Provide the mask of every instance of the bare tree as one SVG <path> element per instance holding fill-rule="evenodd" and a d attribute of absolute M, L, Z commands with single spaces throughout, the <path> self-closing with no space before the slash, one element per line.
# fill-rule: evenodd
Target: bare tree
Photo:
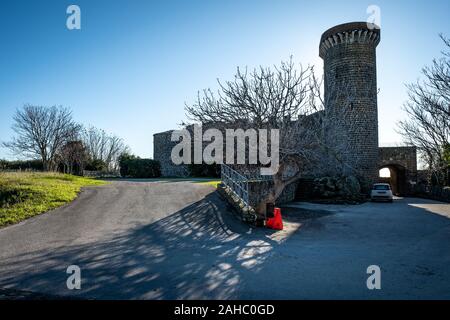
<path fill-rule="evenodd" d="M 73 121 L 70 109 L 60 106 L 58 107 L 54 106 L 50 107 L 29 105 L 28 104 L 17 110 L 13 118 L 14 122 L 12 128 L 16 135 L 12 141 L 3 143 L 3 145 L 11 150 L 15 153 L 33 157 L 39 156 L 42 161 L 44 170 L 56 170 L 56 164 L 55 158 L 58 151 L 65 143 L 77 135 L 81 127 Z"/>
<path fill-rule="evenodd" d="M 322 81 L 315 76 L 313 68 L 309 67 L 296 69 L 291 57 L 288 62 L 282 62 L 280 66 L 276 66 L 272 69 L 260 67 L 252 72 L 237 70 L 234 81 L 220 82 L 217 94 L 208 89 L 198 94 L 196 104 L 186 106 L 187 115 L 190 120 L 204 124 L 214 124 L 218 126 L 261 129 L 259 128 L 279 129 L 280 137 L 280 163 L 278 171 L 273 177 L 274 186 L 267 195 L 255 209 L 260 213 L 265 213 L 265 203 L 274 202 L 279 197 L 286 186 L 298 180 L 310 170 L 320 171 L 330 174 L 340 174 L 345 167 L 348 175 L 354 170 L 353 161 L 357 161 L 346 156 L 348 139 L 336 139 L 337 134 L 346 136 L 348 127 L 339 124 L 342 122 L 348 123 L 342 114 L 350 109 L 341 103 L 340 108 L 325 110 L 326 103 L 321 92 Z M 340 102 L 351 104 L 352 100 L 352 88 L 340 87 L 335 90 L 345 95 L 345 99 L 339 95 Z M 341 127 L 340 132 L 332 132 L 331 127 Z"/>
<path fill-rule="evenodd" d="M 423 68 L 422 73 L 425 79 L 407 85 L 409 100 L 405 103 L 404 108 L 409 118 L 398 123 L 398 131 L 407 143 L 417 146 L 422 158 L 427 165 L 429 170 L 437 177 L 437 181 L 441 184 L 448 183 L 448 168 L 450 165 L 448 158 L 448 154 L 450 147 L 450 40 L 441 35 L 446 48 L 439 59 L 433 59 L 432 65 Z"/>
<path fill-rule="evenodd" d="M 59 150 L 57 158 L 59 159 L 61 164 L 63 165 L 63 169 L 64 173 L 75 174 L 82 175 L 83 173 L 84 167 L 88 157 L 85 146 L 83 145 L 82 141 L 78 140 L 69 141 Z"/>
<path fill-rule="evenodd" d="M 83 130 L 82 136 L 82 140 L 87 149 L 88 154 L 92 160 L 100 160 L 105 163 L 106 167 L 110 170 L 118 170 L 118 160 L 121 154 L 128 151 L 128 148 L 125 144 L 122 139 L 114 135 L 107 134 L 104 130 L 98 129 L 92 126 Z"/>

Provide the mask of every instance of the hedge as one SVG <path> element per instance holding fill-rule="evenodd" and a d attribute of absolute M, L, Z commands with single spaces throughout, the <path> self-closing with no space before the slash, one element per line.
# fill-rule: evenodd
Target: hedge
<path fill-rule="evenodd" d="M 21 160 L 12 161 L 4 160 L 0 160 L 0 170 L 23 170 L 42 171 L 43 169 L 43 165 L 41 160 L 25 160 L 21 161 Z"/>
<path fill-rule="evenodd" d="M 161 171 L 160 164 L 158 161 L 151 159 L 143 159 L 129 155 L 122 155 L 119 161 L 120 167 L 120 173 L 122 177 L 143 178 L 155 178 L 161 176 Z"/>

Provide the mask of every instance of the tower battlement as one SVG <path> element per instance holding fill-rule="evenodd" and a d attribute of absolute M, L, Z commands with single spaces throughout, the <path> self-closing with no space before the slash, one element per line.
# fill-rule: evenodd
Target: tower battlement
<path fill-rule="evenodd" d="M 327 51 L 329 49 L 340 44 L 351 44 L 355 43 L 368 44 L 372 44 L 376 47 L 380 41 L 380 28 L 374 24 L 371 30 L 366 22 L 353 22 L 351 23 L 347 23 L 336 26 L 329 29 L 323 33 L 320 42 L 319 57 L 324 58 Z"/>

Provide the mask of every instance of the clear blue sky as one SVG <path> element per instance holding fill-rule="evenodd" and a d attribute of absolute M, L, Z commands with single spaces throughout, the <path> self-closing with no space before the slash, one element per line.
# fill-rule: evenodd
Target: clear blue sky
<path fill-rule="evenodd" d="M 438 36 L 441 32 L 450 37 L 450 1 L 299 1 L 273 0 L 269 1 L 191 0 L 180 1 L 96 0 L 42 0 L 38 1 L 6 0 L 0 3 L 0 140 L 6 141 L 12 136 L 11 123 L 15 109 L 26 103 L 42 105 L 63 105 L 72 108 L 76 120 L 85 124 L 91 124 L 121 136 L 136 154 L 145 157 L 152 157 L 152 137 L 154 133 L 175 128 L 184 118 L 184 103 L 193 101 L 198 90 L 207 87 L 216 88 L 216 78 L 225 79 L 231 78 L 237 66 L 273 65 L 292 55 L 297 62 L 313 64 L 322 69 L 322 62 L 318 55 L 318 44 L 322 32 L 337 24 L 353 21 L 366 21 L 368 5 L 375 4 L 381 8 L 382 39 L 377 51 L 379 100 L 379 135 L 381 144 L 401 142 L 394 130 L 396 121 L 402 118 L 401 106 L 406 99 L 405 83 L 415 81 L 420 75 L 420 69 L 438 55 L 443 47 Z M 66 9 L 72 3 L 81 7 L 81 30 L 69 31 L 66 27 Z M 0 149 L 0 158 L 11 158 L 7 150 Z"/>

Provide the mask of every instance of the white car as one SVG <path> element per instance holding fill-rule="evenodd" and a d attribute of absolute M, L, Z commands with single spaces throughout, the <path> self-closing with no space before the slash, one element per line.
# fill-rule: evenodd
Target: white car
<path fill-rule="evenodd" d="M 372 201 L 379 200 L 383 200 L 391 202 L 393 201 L 393 194 L 390 185 L 387 183 L 377 183 L 373 185 L 371 192 L 371 199 Z"/>

